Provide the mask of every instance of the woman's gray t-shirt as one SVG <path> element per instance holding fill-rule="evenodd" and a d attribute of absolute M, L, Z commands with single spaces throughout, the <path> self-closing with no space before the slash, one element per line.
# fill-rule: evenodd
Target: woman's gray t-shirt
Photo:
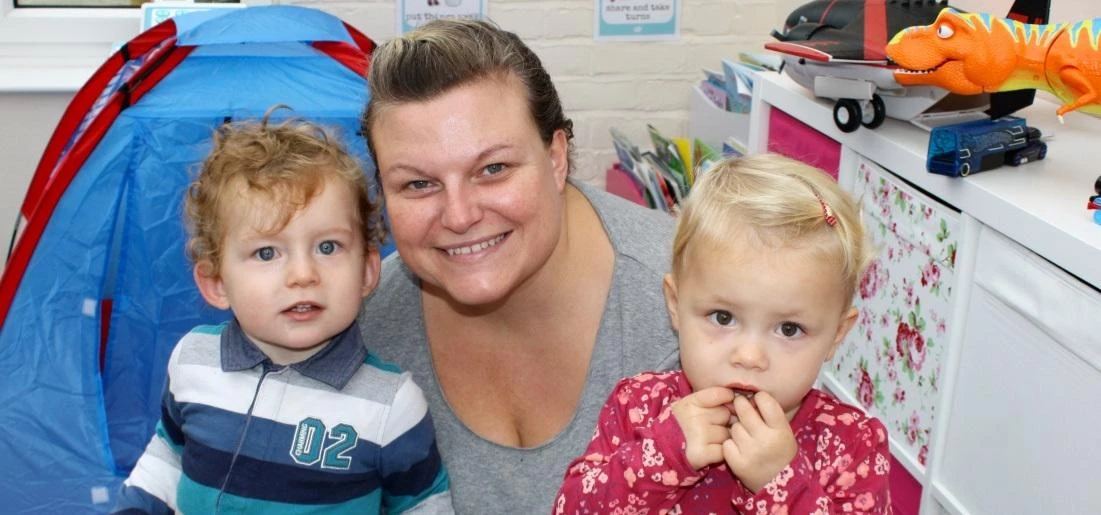
<path fill-rule="evenodd" d="M 563 431 L 549 441 L 535 448 L 513 448 L 490 442 L 475 434 L 458 419 L 445 400 L 433 370 L 426 337 L 418 282 L 395 253 L 384 261 L 381 282 L 365 303 L 359 319 L 363 339 L 370 352 L 410 373 L 424 391 L 436 430 L 439 449 L 450 476 L 453 500 L 457 513 L 548 514 L 569 462 L 583 453 L 593 434 L 601 407 L 619 379 L 650 370 L 667 370 L 679 366 L 677 342 L 669 323 L 662 293 L 662 278 L 669 268 L 675 220 L 667 214 L 647 209 L 581 183 L 570 181 L 589 199 L 609 235 L 615 254 L 614 274 L 578 410 Z"/>

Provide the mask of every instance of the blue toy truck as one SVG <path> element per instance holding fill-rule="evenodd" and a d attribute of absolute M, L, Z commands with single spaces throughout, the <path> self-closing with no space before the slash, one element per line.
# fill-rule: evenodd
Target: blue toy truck
<path fill-rule="evenodd" d="M 988 170 L 1007 164 L 1015 166 L 1030 161 L 1044 159 L 1048 146 L 1040 140 L 1041 134 L 1038 129 L 1027 126 L 1023 118 L 1007 116 L 993 120 L 980 120 L 932 128 L 927 157 L 927 171 L 934 173 L 956 177 L 968 176 L 972 173 Z"/>

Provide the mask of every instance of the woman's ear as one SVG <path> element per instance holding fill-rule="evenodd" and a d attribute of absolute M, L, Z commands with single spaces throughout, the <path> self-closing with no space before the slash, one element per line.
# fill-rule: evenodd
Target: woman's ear
<path fill-rule="evenodd" d="M 677 307 L 678 303 L 678 294 L 675 280 L 672 275 L 667 273 L 664 277 L 663 282 L 663 291 L 666 303 L 667 310 L 669 314 L 671 326 L 674 330 L 679 332 L 679 323 Z"/>
<path fill-rule="evenodd" d="M 202 261 L 197 263 L 193 270 L 193 277 L 201 295 L 207 303 L 216 308 L 224 310 L 230 308 L 229 300 L 225 290 L 224 284 L 220 277 L 214 270 L 213 264 L 209 261 Z"/>
<path fill-rule="evenodd" d="M 569 172 L 568 151 L 569 145 L 565 130 L 560 129 L 555 131 L 550 145 L 548 151 L 552 168 L 557 186 L 560 192 L 564 189 L 567 176 Z"/>

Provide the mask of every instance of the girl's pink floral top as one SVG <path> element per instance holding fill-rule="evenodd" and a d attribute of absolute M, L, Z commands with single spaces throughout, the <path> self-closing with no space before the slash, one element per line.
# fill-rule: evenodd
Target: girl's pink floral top
<path fill-rule="evenodd" d="M 891 513 L 888 485 L 889 462 L 887 433 L 881 422 L 821 391 L 811 389 L 791 423 L 799 450 L 789 465 L 756 494 L 745 488 L 722 463 L 693 471 L 685 455 L 685 436 L 669 409 L 675 401 L 693 392 L 681 370 L 663 373 L 645 373 L 620 381 L 604 406 L 593 438 L 584 456 L 571 463 L 555 503 L 554 514 L 698 514 L 721 513 L 770 514 Z"/>

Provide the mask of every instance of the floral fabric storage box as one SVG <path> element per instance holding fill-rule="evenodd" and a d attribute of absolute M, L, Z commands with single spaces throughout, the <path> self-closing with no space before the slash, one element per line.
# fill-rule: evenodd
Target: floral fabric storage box
<path fill-rule="evenodd" d="M 887 427 L 899 458 L 923 473 L 939 395 L 940 375 L 949 335 L 952 291 L 956 276 L 955 260 L 960 222 L 958 213 L 912 188 L 888 172 L 861 158 L 853 191 L 862 204 L 864 220 L 870 237 L 879 251 L 860 284 L 854 301 L 860 312 L 857 324 L 824 371 L 864 409 L 881 419 Z"/>

